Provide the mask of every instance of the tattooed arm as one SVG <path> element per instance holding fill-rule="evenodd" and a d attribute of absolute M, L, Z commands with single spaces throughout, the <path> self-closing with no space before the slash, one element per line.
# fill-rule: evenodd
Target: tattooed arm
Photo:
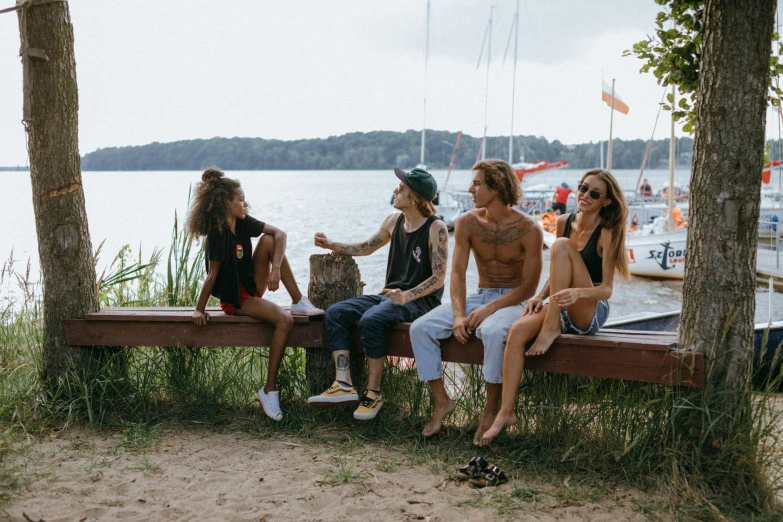
<path fill-rule="evenodd" d="M 448 255 L 448 231 L 446 225 L 441 220 L 437 220 L 432 223 L 429 232 L 430 260 L 431 264 L 432 275 L 415 287 L 406 291 L 402 291 L 389 289 L 385 289 L 381 292 L 390 298 L 395 305 L 402 305 L 430 294 L 443 287 L 445 282 L 446 266 Z"/>
<path fill-rule="evenodd" d="M 316 246 L 334 251 L 334 252 L 354 256 L 366 256 L 371 254 L 390 242 L 393 229 L 400 214 L 390 214 L 384 221 L 380 229 L 374 235 L 364 242 L 351 244 L 334 242 L 328 239 L 325 234 L 319 232 L 315 234 L 314 242 Z"/>

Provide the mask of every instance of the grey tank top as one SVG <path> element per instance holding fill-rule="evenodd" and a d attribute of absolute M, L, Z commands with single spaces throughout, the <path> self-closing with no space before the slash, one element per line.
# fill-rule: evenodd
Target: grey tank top
<path fill-rule="evenodd" d="M 433 216 L 428 218 L 424 224 L 415 231 L 408 233 L 404 231 L 404 215 L 401 214 L 396 222 L 392 235 L 390 249 L 387 264 L 385 288 L 407 290 L 414 288 L 432 276 L 429 242 L 429 233 L 431 225 L 437 218 Z M 414 301 L 425 313 L 440 305 L 443 292 L 443 286 L 436 291 Z"/>

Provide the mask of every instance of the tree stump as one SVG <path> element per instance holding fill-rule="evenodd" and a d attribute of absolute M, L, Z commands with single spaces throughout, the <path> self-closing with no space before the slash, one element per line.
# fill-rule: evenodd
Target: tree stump
<path fill-rule="evenodd" d="M 310 255 L 310 281 L 308 285 L 308 297 L 314 305 L 324 310 L 338 302 L 362 295 L 364 283 L 362 283 L 359 269 L 354 259 L 350 256 L 331 253 Z M 334 364 L 330 352 L 323 348 L 306 348 L 306 374 L 310 396 L 320 393 L 330 385 L 335 374 Z M 364 373 L 364 360 L 360 358 L 352 358 L 351 369 L 354 380 L 361 379 Z"/>

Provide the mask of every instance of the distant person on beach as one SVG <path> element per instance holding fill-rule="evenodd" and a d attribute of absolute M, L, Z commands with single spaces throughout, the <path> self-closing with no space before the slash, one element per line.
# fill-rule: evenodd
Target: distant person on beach
<path fill-rule="evenodd" d="M 570 195 L 573 191 L 567 183 L 563 182 L 560 186 L 556 188 L 552 203 L 552 209 L 555 211 L 559 211 L 560 215 L 564 215 L 567 211 L 567 207 L 568 199 Z"/>
<path fill-rule="evenodd" d="M 653 189 L 646 177 L 642 182 L 642 183 L 639 187 L 639 194 L 643 197 L 653 197 Z"/>
<path fill-rule="evenodd" d="M 523 373 L 525 356 L 538 356 L 544 354 L 561 333 L 593 336 L 605 323 L 609 314 L 608 300 L 612 294 L 615 271 L 627 279 L 629 275 L 625 245 L 625 228 L 628 211 L 621 188 L 613 176 L 605 170 L 595 169 L 586 172 L 578 185 L 577 212 L 558 218 L 557 238 L 551 248 L 550 261 L 550 277 L 536 297 L 527 302 L 523 315 L 514 324 L 509 335 L 503 367 L 502 405 L 492 426 L 482 437 L 482 445 L 488 444 L 506 427 L 516 423 L 514 406 Z M 525 352 L 526 345 L 535 339 L 534 344 Z M 551 298 L 549 304 L 543 304 L 547 297 Z"/>
<path fill-rule="evenodd" d="M 368 256 L 390 242 L 385 285 L 380 294 L 360 296 L 334 304 L 326 311 L 326 323 L 330 349 L 336 366 L 336 377 L 332 385 L 321 394 L 308 398 L 308 404 L 315 407 L 327 407 L 359 401 L 358 406 L 353 415 L 357 420 L 369 420 L 375 417 L 382 406 L 381 379 L 386 357 L 387 330 L 402 322 L 411 322 L 440 304 L 445 280 L 448 251 L 448 232 L 445 224 L 435 216 L 435 209 L 432 202 L 437 193 L 437 182 L 425 169 L 414 168 L 409 173 L 395 167 L 395 175 L 401 180 L 394 193 L 393 207 L 401 212 L 389 215 L 375 234 L 364 242 L 348 244 L 331 241 L 321 232 L 315 234 L 315 245 L 342 254 L 357 256 Z M 349 362 L 351 343 L 350 331 L 357 321 L 368 364 L 369 375 L 366 389 L 360 401 L 355 387 L 352 383 Z"/>
<path fill-rule="evenodd" d="M 276 385 L 276 378 L 288 336 L 294 322 L 291 314 L 316 315 L 324 313 L 302 296 L 285 255 L 286 235 L 282 230 L 247 215 L 248 205 L 238 180 L 227 178 L 218 168 L 208 168 L 202 175 L 202 182 L 196 185 L 195 197 L 192 203 L 187 220 L 187 230 L 190 237 L 207 237 L 204 245 L 207 274 L 193 314 L 194 323 L 204 327 L 211 318 L 205 310 L 210 295 L 217 297 L 224 313 L 249 316 L 273 324 L 275 329 L 270 346 L 266 385 L 257 392 L 266 416 L 278 422 L 282 417 Z M 290 312 L 261 297 L 267 289 L 273 292 L 278 289 L 281 281 L 292 297 Z M 261 236 L 254 253 L 251 238 Z"/>
<path fill-rule="evenodd" d="M 421 433 L 428 438 L 439 432 L 444 418 L 454 410 L 455 404 L 446 391 L 442 377 L 443 370 L 440 342 L 452 336 L 464 345 L 474 333 L 484 344 L 483 374 L 487 385 L 487 398 L 484 413 L 474 438 L 474 444 L 479 444 L 485 430 L 491 426 L 498 408 L 501 391 L 503 354 L 507 336 L 512 324 L 523 314 L 525 301 L 534 295 L 540 278 L 542 267 L 543 231 L 534 220 L 515 208 L 521 196 L 518 179 L 509 164 L 502 160 L 490 159 L 475 163 L 470 189 L 475 209 L 461 215 L 455 224 L 455 240 L 450 289 L 451 303 L 443 304 L 411 324 L 410 335 L 420 380 L 427 381 L 434 401 L 432 417 Z M 471 251 L 476 262 L 479 279 L 479 289 L 466 298 L 466 274 Z"/>

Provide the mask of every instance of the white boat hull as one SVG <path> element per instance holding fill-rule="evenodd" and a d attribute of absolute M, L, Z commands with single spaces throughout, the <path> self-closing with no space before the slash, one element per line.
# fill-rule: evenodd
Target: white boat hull
<path fill-rule="evenodd" d="M 626 248 L 630 273 L 639 276 L 664 279 L 683 279 L 686 255 L 687 229 L 678 231 L 636 236 L 626 236 Z"/>

